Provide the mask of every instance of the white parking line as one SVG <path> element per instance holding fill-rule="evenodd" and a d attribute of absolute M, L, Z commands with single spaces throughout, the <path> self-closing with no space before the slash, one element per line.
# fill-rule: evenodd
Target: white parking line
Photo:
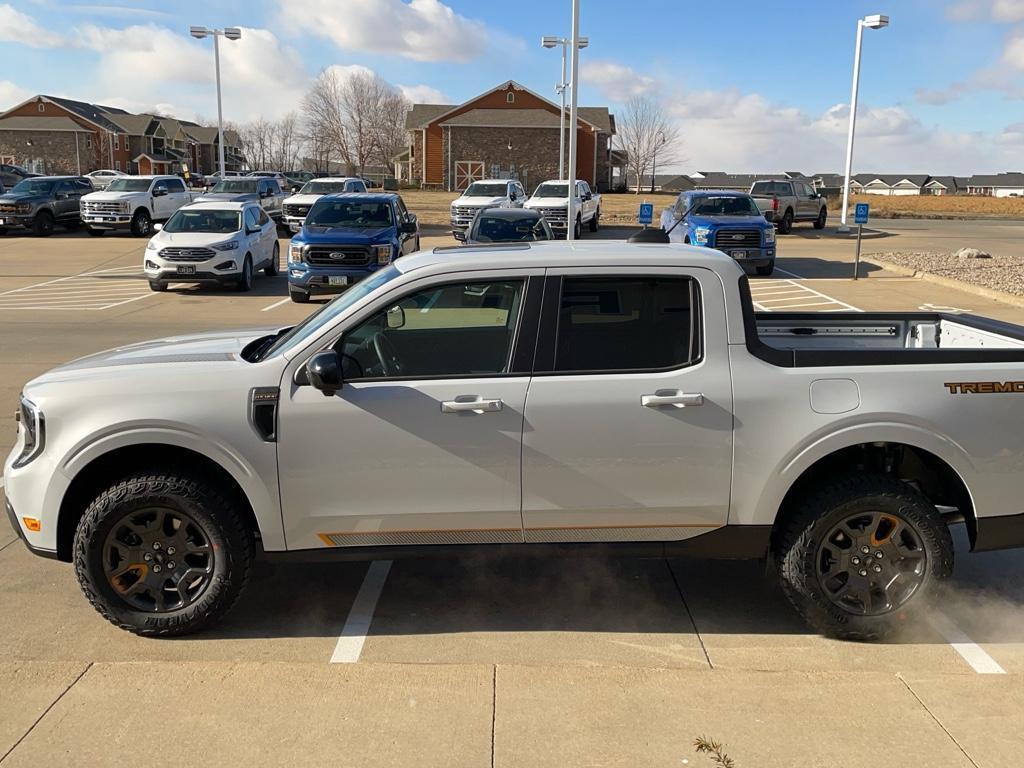
<path fill-rule="evenodd" d="M 975 643 L 950 619 L 943 613 L 936 609 L 929 615 L 929 622 L 971 667 L 978 674 L 1006 674 L 1005 670 L 983 649 Z"/>
<path fill-rule="evenodd" d="M 23 310 L 32 309 L 58 311 L 95 311 L 109 309 L 146 298 L 153 295 L 140 269 L 136 266 L 97 270 L 59 278 L 0 292 L 0 310 Z"/>
<path fill-rule="evenodd" d="M 861 311 L 851 305 L 829 296 L 806 285 L 804 279 L 790 272 L 776 268 L 776 271 L 790 275 L 794 275 L 795 279 L 755 280 L 750 283 L 751 294 L 755 308 L 760 311 L 771 311 L 787 309 L 795 307 L 823 307 L 815 311 Z"/>
<path fill-rule="evenodd" d="M 268 311 L 284 304 L 290 301 L 290 297 L 287 297 L 261 309 L 262 312 Z"/>
<path fill-rule="evenodd" d="M 353 603 L 329 663 L 353 663 L 358 662 L 371 624 L 375 608 L 392 564 L 391 560 L 378 560 L 371 563 Z"/>

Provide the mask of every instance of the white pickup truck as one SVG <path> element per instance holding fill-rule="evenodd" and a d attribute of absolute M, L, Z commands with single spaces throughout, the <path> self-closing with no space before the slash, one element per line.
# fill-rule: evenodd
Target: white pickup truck
<path fill-rule="evenodd" d="M 827 219 L 827 207 L 825 197 L 817 192 L 812 184 L 808 181 L 785 179 L 762 179 L 754 182 L 749 192 L 767 220 L 775 223 L 780 234 L 787 234 L 791 231 L 793 223 L 803 221 L 812 223 L 815 229 L 824 229 Z"/>
<path fill-rule="evenodd" d="M 567 232 L 569 220 L 573 221 L 575 239 L 580 239 L 583 224 L 587 224 L 591 232 L 595 232 L 599 229 L 601 210 L 601 197 L 599 193 L 593 192 L 586 181 L 580 180 L 576 182 L 576 192 L 572 201 L 573 216 L 569 215 L 568 181 L 553 180 L 540 183 L 524 207 L 539 211 L 556 235 Z"/>
<path fill-rule="evenodd" d="M 331 550 L 353 558 L 393 557 L 409 546 L 546 545 L 629 544 L 647 552 L 772 559 L 788 597 L 814 628 L 843 638 L 882 637 L 925 607 L 954 567 L 950 526 L 963 523 L 974 551 L 1024 546 L 1024 516 L 1020 491 L 1024 469 L 1024 328 L 974 317 L 924 313 L 755 313 L 746 276 L 732 258 L 703 247 L 598 241 L 567 245 L 551 242 L 420 251 L 377 271 L 294 327 L 220 331 L 133 344 L 73 361 L 28 382 L 21 394 L 18 437 L 4 468 L 7 513 L 16 532 L 35 553 L 73 563 L 84 594 L 113 624 L 142 635 L 178 635 L 205 627 L 233 605 L 251 572 L 255 551 Z"/>
<path fill-rule="evenodd" d="M 520 182 L 513 180 L 484 180 L 474 182 L 456 199 L 450 205 L 450 222 L 453 232 L 466 230 L 472 223 L 476 215 L 481 209 L 494 208 L 522 208 L 527 196 Z"/>
<path fill-rule="evenodd" d="M 123 176 L 113 179 L 103 191 L 94 192 L 82 197 L 80 203 L 81 218 L 90 235 L 99 236 L 108 231 L 129 231 L 136 237 L 152 236 L 154 222 L 164 222 L 181 207 L 193 201 L 197 193 L 189 191 L 180 177 L 172 175 L 151 175 L 147 176 Z"/>
<path fill-rule="evenodd" d="M 361 178 L 349 177 L 326 177 L 313 179 L 305 183 L 297 193 L 283 200 L 283 210 L 284 222 L 292 233 L 297 233 L 302 229 L 307 214 L 314 203 L 325 194 L 352 193 L 367 192 L 365 183 Z"/>

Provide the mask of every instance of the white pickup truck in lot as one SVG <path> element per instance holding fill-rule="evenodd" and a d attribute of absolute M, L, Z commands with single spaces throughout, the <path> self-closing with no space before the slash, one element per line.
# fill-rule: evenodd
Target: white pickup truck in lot
<path fill-rule="evenodd" d="M 592 233 L 599 229 L 601 210 L 601 194 L 592 191 L 586 181 L 581 180 L 576 182 L 576 190 L 572 202 L 573 216 L 569 215 L 568 181 L 553 180 L 540 183 L 524 207 L 539 211 L 557 235 L 567 233 L 569 220 L 573 221 L 575 239 L 580 239 L 584 223 Z"/>
<path fill-rule="evenodd" d="M 751 186 L 750 194 L 768 221 L 775 223 L 780 234 L 789 234 L 794 222 L 812 222 L 814 229 L 824 229 L 827 219 L 827 207 L 825 197 L 817 192 L 811 183 L 807 181 L 784 179 L 767 179 L 755 181 Z"/>
<path fill-rule="evenodd" d="M 81 218 L 91 235 L 101 235 L 110 230 L 130 231 L 136 237 L 150 236 L 153 231 L 153 223 L 166 221 L 181 207 L 193 201 L 196 194 L 188 190 L 180 177 L 172 175 L 152 175 L 148 176 L 123 176 L 113 179 L 104 190 L 91 193 L 82 197 L 80 203 Z"/>
<path fill-rule="evenodd" d="M 484 180 L 473 182 L 462 194 L 450 204 L 450 223 L 453 231 L 464 231 L 471 225 L 477 213 L 482 209 L 495 208 L 522 208 L 527 196 L 520 182 L 513 180 L 498 180 Z"/>
<path fill-rule="evenodd" d="M 103 616 L 124 629 L 153 637 L 197 631 L 229 610 L 249 577 L 255 551 L 329 549 L 351 558 L 393 557 L 420 547 L 563 544 L 558 550 L 612 542 L 663 554 L 693 552 L 708 556 L 770 558 L 791 601 L 813 627 L 838 637 L 881 638 L 926 606 L 953 569 L 952 525 L 964 524 L 974 551 L 1024 546 L 1024 513 L 1020 490 L 1024 465 L 1024 328 L 979 318 L 931 313 L 754 313 L 746 276 L 732 259 L 703 247 L 597 241 L 570 246 L 554 242 L 434 250 L 402 258 L 368 277 L 294 327 L 212 332 L 133 344 L 73 361 L 28 382 L 20 400 L 18 438 L 5 466 L 7 515 L 32 552 L 73 563 L 81 588 Z"/>

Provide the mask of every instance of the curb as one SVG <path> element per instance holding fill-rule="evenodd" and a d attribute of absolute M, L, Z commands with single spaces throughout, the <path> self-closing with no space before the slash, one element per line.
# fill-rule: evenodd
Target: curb
<path fill-rule="evenodd" d="M 1024 296 L 1020 296 L 958 280 L 906 267 L 873 257 L 862 255 L 861 261 L 866 262 L 901 275 L 921 279 L 945 287 L 1024 308 Z"/>

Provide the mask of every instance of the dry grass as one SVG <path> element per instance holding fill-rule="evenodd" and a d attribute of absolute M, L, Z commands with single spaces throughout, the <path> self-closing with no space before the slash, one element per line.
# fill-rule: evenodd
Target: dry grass
<path fill-rule="evenodd" d="M 866 202 L 870 204 L 872 216 L 883 218 L 1024 218 L 1024 198 L 1000 198 L 973 196 L 903 196 L 857 195 L 850 198 L 850 211 L 856 202 Z M 829 201 L 829 209 L 838 211 L 842 201 L 835 199 Z"/>

